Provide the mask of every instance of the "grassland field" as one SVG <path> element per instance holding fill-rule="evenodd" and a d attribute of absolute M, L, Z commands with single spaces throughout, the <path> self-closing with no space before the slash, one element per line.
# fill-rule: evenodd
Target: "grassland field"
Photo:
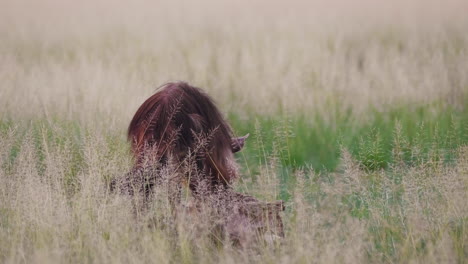
<path fill-rule="evenodd" d="M 6 1 L 0 2 L 0 263 L 468 263 L 468 35 L 467 4 L 462 1 L 363 1 L 254 1 L 136 1 L 131 4 L 123 1 Z M 236 156 L 242 174 L 234 188 L 266 201 L 284 200 L 287 206 L 283 216 L 286 238 L 275 245 L 258 244 L 258 248 L 239 250 L 226 241 L 214 245 L 208 234 L 200 235 L 196 228 L 210 229 L 202 223 L 173 222 L 164 189 L 149 209 L 135 217 L 129 198 L 109 193 L 109 181 L 131 169 L 132 161 L 126 136 L 127 125 L 140 104 L 163 83 L 182 80 L 204 89 L 212 96 L 237 135 L 251 134 L 244 150 Z M 168 222 L 174 229 L 162 228 Z"/>

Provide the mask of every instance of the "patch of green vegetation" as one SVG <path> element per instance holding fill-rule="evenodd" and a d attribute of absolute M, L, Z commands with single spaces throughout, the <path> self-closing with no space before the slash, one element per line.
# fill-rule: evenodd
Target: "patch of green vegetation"
<path fill-rule="evenodd" d="M 303 114 L 291 117 L 275 116 L 255 116 L 244 120 L 232 112 L 228 117 L 234 129 L 238 135 L 251 134 L 246 146 L 240 156 L 240 161 L 245 163 L 253 170 L 257 164 L 266 164 L 266 157 L 278 157 L 283 165 L 290 167 L 299 167 L 312 166 L 317 171 L 335 171 L 340 161 L 340 150 L 344 148 L 350 151 L 355 159 L 360 162 L 361 168 L 372 171 L 388 168 L 389 164 L 398 159 L 410 166 L 433 159 L 449 162 L 455 158 L 454 150 L 458 146 L 468 143 L 468 109 L 460 110 L 450 107 L 429 106 L 402 106 L 383 112 L 375 110 L 369 111 L 366 121 L 356 120 L 349 111 L 339 111 L 333 118 L 328 120 L 317 114 Z"/>
<path fill-rule="evenodd" d="M 271 159 L 279 160 L 283 168 L 279 175 L 287 175 L 281 181 L 286 181 L 291 169 L 309 167 L 313 167 L 316 172 L 336 171 L 340 161 L 342 148 L 349 150 L 362 169 L 369 171 L 375 171 L 388 168 L 389 164 L 400 162 L 412 166 L 430 160 L 450 162 L 455 159 L 455 150 L 459 145 L 468 144 L 468 109 L 460 110 L 451 107 L 417 106 L 404 106 L 381 112 L 375 110 L 368 112 L 366 120 L 357 120 L 350 111 L 339 111 L 329 120 L 317 114 L 289 116 L 255 116 L 244 120 L 234 113 L 228 115 L 229 120 L 238 135 L 251 134 L 244 150 L 237 156 L 244 170 L 249 170 L 251 175 L 256 174 L 261 166 L 268 165 Z M 77 122 L 58 120 L 35 120 L 18 124 L 10 120 L 0 120 L 0 133 L 4 135 L 15 129 L 15 142 L 11 147 L 7 160 L 12 164 L 21 148 L 21 143 L 25 137 L 30 137 L 35 146 L 39 171 L 42 171 L 48 143 L 60 149 L 66 145 L 68 150 L 72 150 L 73 164 L 69 173 L 73 178 L 84 165 L 82 147 L 87 133 Z M 120 135 L 109 135 L 106 140 L 111 152 L 120 152 L 127 144 Z"/>

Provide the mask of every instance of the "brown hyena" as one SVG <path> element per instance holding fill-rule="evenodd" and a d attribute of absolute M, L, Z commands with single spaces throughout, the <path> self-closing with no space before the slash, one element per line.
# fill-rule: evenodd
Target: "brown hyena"
<path fill-rule="evenodd" d="M 223 222 L 219 226 L 237 243 L 242 244 L 251 238 L 247 234 L 259 233 L 264 235 L 267 229 L 274 227 L 274 235 L 283 237 L 283 228 L 280 213 L 284 208 L 282 203 L 268 203 L 259 201 L 252 197 L 234 192 L 230 184 L 237 178 L 237 164 L 233 155 L 242 149 L 248 135 L 243 137 L 234 137 L 232 130 L 210 97 L 200 89 L 183 82 L 167 83 L 139 107 L 128 128 L 128 136 L 135 161 L 132 171 L 123 177 L 115 179 L 111 182 L 111 189 L 133 196 L 141 195 L 147 203 L 155 186 L 166 185 L 171 187 L 169 198 L 174 206 L 180 204 L 180 189 L 186 184 L 194 199 L 198 213 L 201 207 L 208 208 L 216 215 L 215 220 Z M 171 168 L 169 174 L 167 168 Z"/>

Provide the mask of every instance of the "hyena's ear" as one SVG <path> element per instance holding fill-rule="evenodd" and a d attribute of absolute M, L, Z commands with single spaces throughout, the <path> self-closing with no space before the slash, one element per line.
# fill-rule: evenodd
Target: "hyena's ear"
<path fill-rule="evenodd" d="M 231 141 L 232 152 L 235 153 L 241 150 L 243 147 L 247 138 L 249 137 L 249 134 L 244 135 L 246 136 L 236 138 L 232 138 Z"/>

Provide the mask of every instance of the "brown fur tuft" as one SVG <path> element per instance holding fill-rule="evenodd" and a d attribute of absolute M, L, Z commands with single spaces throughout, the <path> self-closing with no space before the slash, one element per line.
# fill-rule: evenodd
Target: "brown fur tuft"
<path fill-rule="evenodd" d="M 128 128 L 128 138 L 131 142 L 133 153 L 135 157 L 135 169 L 145 167 L 145 162 L 150 156 L 152 161 L 159 162 L 163 165 L 167 163 L 169 158 L 173 157 L 179 162 L 186 158 L 189 152 L 197 151 L 197 168 L 206 176 L 213 186 L 222 185 L 228 185 L 236 176 L 236 170 L 232 168 L 233 150 L 239 148 L 234 143 L 233 134 L 231 129 L 210 97 L 200 89 L 183 82 L 174 82 L 165 85 L 141 105 L 134 116 Z M 200 142 L 200 138 L 206 138 L 204 145 Z"/>

